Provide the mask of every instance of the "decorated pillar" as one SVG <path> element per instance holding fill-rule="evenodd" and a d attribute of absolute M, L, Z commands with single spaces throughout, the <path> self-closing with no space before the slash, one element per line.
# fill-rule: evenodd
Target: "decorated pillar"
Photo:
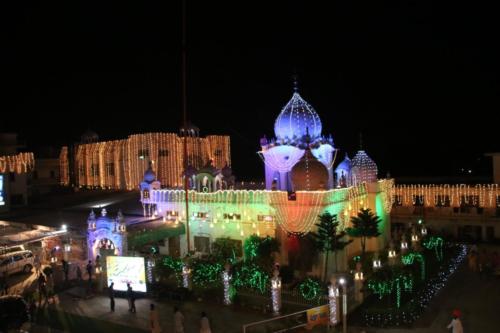
<path fill-rule="evenodd" d="M 339 289 L 338 287 L 336 278 L 332 276 L 330 280 L 330 284 L 328 287 L 329 309 L 329 315 L 330 313 L 329 320 L 330 326 L 335 326 L 338 324 L 339 320 L 339 308 L 340 296 Z"/>
<path fill-rule="evenodd" d="M 223 301 L 224 305 L 231 305 L 231 298 L 230 291 L 232 276 L 230 272 L 230 264 L 226 263 L 224 267 L 224 271 L 222 273 L 222 277 L 223 287 L 224 297 Z"/>
<path fill-rule="evenodd" d="M 281 308 L 281 277 L 279 277 L 279 270 L 275 269 L 273 273 L 273 276 L 271 280 L 271 288 L 272 304 L 273 314 L 275 315 L 279 315 Z"/>
<path fill-rule="evenodd" d="M 191 279 L 191 270 L 187 264 L 185 263 L 184 262 L 182 269 L 182 275 L 183 287 L 189 289 L 191 288 L 190 277 Z"/>

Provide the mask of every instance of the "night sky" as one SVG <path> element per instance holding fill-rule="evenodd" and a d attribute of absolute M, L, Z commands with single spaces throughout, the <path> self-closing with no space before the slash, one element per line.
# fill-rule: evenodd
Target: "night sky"
<path fill-rule="evenodd" d="M 446 1 L 298 1 L 230 1 L 192 1 L 188 2 L 188 107 L 190 119 L 206 134 L 230 134 L 232 142 L 233 166 L 238 179 L 263 178 L 263 166 L 257 155 L 259 138 L 264 134 L 271 136 L 275 119 L 292 94 L 292 74 L 297 71 L 301 96 L 316 109 L 322 120 L 324 134 L 331 133 L 342 157 L 346 151 L 352 156 L 359 144 L 359 132 L 363 132 L 363 147 L 379 166 L 382 176 L 389 170 L 393 176 L 412 175 L 454 175 L 463 167 L 472 169 L 475 174 L 488 172 L 490 160 L 481 156 L 486 152 L 500 151 L 498 136 L 499 88 L 498 12 L 482 3 Z M 1 75 L 4 85 L 1 91 L 2 117 L 0 131 L 18 131 L 32 150 L 42 145 L 58 146 L 76 141 L 87 128 L 95 130 L 102 139 L 119 139 L 133 133 L 154 131 L 177 132 L 181 121 L 180 74 L 181 11 L 180 1 L 64 1 L 35 2 L 9 1 L 0 10 L 2 30 Z"/>

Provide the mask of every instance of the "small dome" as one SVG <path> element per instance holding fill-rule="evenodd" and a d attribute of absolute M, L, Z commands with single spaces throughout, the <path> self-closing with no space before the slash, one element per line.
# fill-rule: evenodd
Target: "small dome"
<path fill-rule="evenodd" d="M 378 169 L 376 163 L 367 155 L 365 151 L 359 150 L 352 160 L 352 166 L 351 170 L 353 181 L 355 185 L 365 182 L 369 183 L 377 181 L 377 177 Z"/>
<path fill-rule="evenodd" d="M 147 170 L 145 171 L 144 176 L 144 181 L 150 184 L 156 180 L 156 175 L 154 171 L 153 172 L 152 167 L 151 162 Z"/>
<path fill-rule="evenodd" d="M 319 116 L 311 105 L 310 105 L 304 100 L 302 98 L 296 90 L 290 100 L 282 110 L 275 122 L 275 126 L 274 126 L 276 138 L 284 140 L 285 138 L 291 139 L 296 138 L 300 139 L 309 134 L 313 140 L 321 136 L 322 126 Z M 306 132 L 307 129 L 309 133 Z"/>
<path fill-rule="evenodd" d="M 320 161 L 316 159 L 309 148 L 306 148 L 303 157 L 299 161 L 292 169 L 291 174 L 292 181 L 295 191 L 307 191 L 322 190 L 326 189 L 328 182 L 328 170 Z"/>
<path fill-rule="evenodd" d="M 198 137 L 199 135 L 199 128 L 195 125 L 191 123 L 188 123 L 187 127 L 182 126 L 180 129 L 180 135 L 183 136 L 185 135 L 194 137 Z"/>
<path fill-rule="evenodd" d="M 344 160 L 339 164 L 335 170 L 335 172 L 339 174 L 340 174 L 343 170 L 345 174 L 348 174 L 351 170 L 352 165 L 351 160 L 346 153 Z"/>
<path fill-rule="evenodd" d="M 99 141 L 99 137 L 97 133 L 89 129 L 87 129 L 81 136 L 81 143 L 94 143 Z"/>

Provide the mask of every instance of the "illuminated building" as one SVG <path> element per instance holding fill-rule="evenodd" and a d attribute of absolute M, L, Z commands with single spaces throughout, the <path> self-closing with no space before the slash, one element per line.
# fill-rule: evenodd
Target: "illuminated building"
<path fill-rule="evenodd" d="M 199 168 L 190 167 L 183 174 L 188 177 L 191 189 L 188 194 L 189 206 L 189 230 L 191 250 L 201 253 L 209 252 L 212 244 L 217 238 L 228 237 L 241 244 L 251 235 L 276 237 L 281 245 L 279 262 L 284 265 L 288 264 L 297 251 L 296 243 L 306 234 L 316 230 L 317 216 L 327 211 L 338 217 L 341 230 L 349 226 L 351 217 L 356 215 L 361 208 L 370 208 L 381 218 L 380 237 L 368 240 L 367 248 L 371 251 L 383 248 L 389 236 L 389 215 L 392 205 L 393 180 L 376 180 L 376 164 L 361 150 L 353 160 L 353 166 L 343 166 L 347 179 L 341 188 L 336 188 L 333 167 L 336 152 L 331 136 L 326 138 L 321 135 L 322 125 L 318 115 L 307 102 L 303 100 L 295 89 L 292 99 L 282 110 L 274 124 L 276 139 L 261 138 L 259 155 L 263 158 L 265 168 L 266 190 L 233 189 L 215 181 L 214 168 L 209 165 Z M 161 188 L 162 181 L 156 178 L 152 170 L 145 172 L 141 186 L 141 201 L 146 216 L 156 216 L 167 225 L 186 224 L 185 190 Z M 347 258 L 360 252 L 359 240 L 356 239 L 338 254 L 340 269 L 347 269 Z M 180 257 L 187 253 L 186 234 L 182 234 L 178 243 Z M 322 262 L 308 270 L 320 276 Z"/>
<path fill-rule="evenodd" d="M 185 134 L 188 145 L 188 163 L 195 169 L 202 168 L 208 161 L 212 161 L 214 168 L 221 169 L 231 164 L 229 136 L 210 135 L 205 137 L 198 137 L 199 130 L 192 126 L 186 130 L 181 129 L 180 135 L 172 133 L 150 133 L 130 135 L 127 139 L 110 141 L 98 141 L 97 135 L 92 132 L 86 133 L 82 138 L 81 143 L 71 147 L 63 147 L 60 154 L 61 184 L 90 188 L 117 189 L 137 189 L 139 184 L 143 179 L 144 172 L 151 166 L 158 180 L 163 187 L 172 188 L 182 187 L 183 161 L 183 138 Z"/>
<path fill-rule="evenodd" d="M 445 232 L 460 239 L 469 240 L 478 240 L 490 241 L 496 238 L 500 238 L 500 228 L 497 223 L 500 215 L 500 190 L 498 184 L 476 185 L 457 184 L 451 185 L 398 185 L 393 188 L 393 207 L 391 214 L 394 234 L 411 224 L 415 225 L 419 220 L 426 225 L 426 230 Z"/>
<path fill-rule="evenodd" d="M 8 211 L 11 206 L 18 206 L 27 205 L 29 193 L 29 182 L 30 174 L 33 170 L 35 166 L 35 161 L 34 154 L 30 152 L 19 152 L 19 148 L 25 147 L 19 143 L 17 134 L 13 133 L 0 133 L 0 211 Z"/>

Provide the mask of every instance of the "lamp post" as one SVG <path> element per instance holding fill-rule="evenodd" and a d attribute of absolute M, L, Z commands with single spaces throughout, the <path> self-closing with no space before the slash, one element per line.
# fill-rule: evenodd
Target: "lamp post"
<path fill-rule="evenodd" d="M 342 278 L 339 279 L 339 282 L 342 286 L 342 305 L 343 321 L 342 319 L 343 325 L 343 333 L 347 333 L 347 287 L 347 283 L 346 279 L 342 277 Z"/>

